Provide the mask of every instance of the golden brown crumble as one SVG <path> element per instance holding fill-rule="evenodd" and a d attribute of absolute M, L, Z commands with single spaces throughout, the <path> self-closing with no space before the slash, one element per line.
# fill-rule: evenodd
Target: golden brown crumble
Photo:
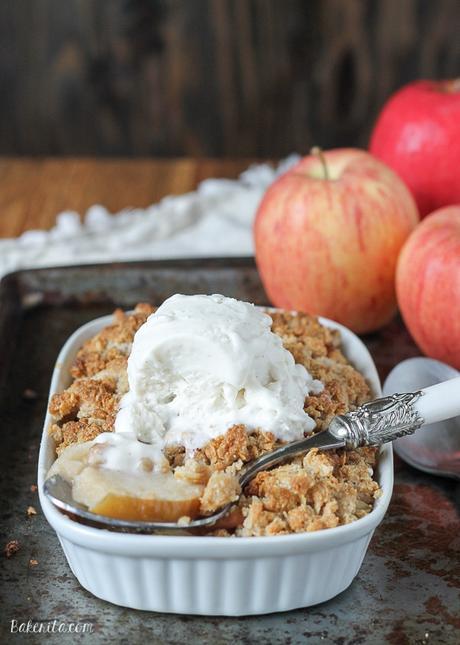
<path fill-rule="evenodd" d="M 126 367 L 125 363 L 130 351 L 134 335 L 150 314 L 154 312 L 155 308 L 142 302 L 136 306 L 133 313 L 127 314 L 118 308 L 114 313 L 114 323 L 106 327 L 92 338 L 86 341 L 78 353 L 75 362 L 71 369 L 71 375 L 75 378 L 90 377 L 107 368 L 117 370 L 117 362 L 121 359 L 118 369 Z"/>
<path fill-rule="evenodd" d="M 207 484 L 201 499 L 201 512 L 204 514 L 209 514 L 231 502 L 236 501 L 241 491 L 241 488 L 236 477 L 231 473 L 224 472 L 215 470 L 212 474 Z"/>
<path fill-rule="evenodd" d="M 237 529 L 237 534 L 245 536 L 318 530 L 348 523 L 370 512 L 375 498 L 379 496 L 379 486 L 372 478 L 372 470 L 376 461 L 376 450 L 334 451 L 322 452 L 312 448 L 304 457 L 297 457 L 290 463 L 269 471 L 260 473 L 250 482 L 245 491 L 246 499 L 243 505 L 244 520 L 243 527 Z"/>
<path fill-rule="evenodd" d="M 195 452 L 194 459 L 207 463 L 217 470 L 222 470 L 238 462 L 245 463 L 253 460 L 265 452 L 271 451 L 277 443 L 273 434 L 257 430 L 249 435 L 243 425 L 234 425 L 223 436 L 217 437 L 209 442 L 205 447 Z"/>
<path fill-rule="evenodd" d="M 7 558 L 9 558 L 16 554 L 20 549 L 20 544 L 18 540 L 11 540 L 5 545 L 4 549 L 4 553 Z"/>
<path fill-rule="evenodd" d="M 381 490 L 372 477 L 378 451 L 372 447 L 348 451 L 343 450 L 323 452 L 314 449 L 286 464 L 258 474 L 247 486 L 232 512 L 215 526 L 209 535 L 259 536 L 318 530 L 348 523 L 370 512 Z M 55 419 L 49 430 L 55 441 L 58 454 L 71 444 L 89 441 L 102 432 L 112 431 L 120 399 L 127 391 L 127 361 L 135 333 L 155 309 L 149 305 L 140 303 L 130 315 L 118 310 L 114 313 L 114 322 L 85 343 L 78 353 L 71 370 L 73 382 L 65 391 L 52 397 L 49 410 Z M 325 327 L 308 314 L 270 313 L 273 321 L 272 330 L 279 335 L 296 361 L 304 365 L 313 377 L 321 380 L 325 386 L 321 393 L 308 396 L 305 401 L 305 410 L 317 423 L 316 431 L 326 428 L 333 416 L 356 408 L 370 398 L 370 390 L 362 375 L 351 366 L 341 351 L 339 332 Z M 164 453 L 176 478 L 205 486 L 201 501 L 201 512 L 208 513 L 237 498 L 240 492 L 236 475 L 243 465 L 280 444 L 272 434 L 261 429 L 248 433 L 243 425 L 234 425 L 225 435 L 214 439 L 186 460 L 183 446 L 168 446 Z"/>

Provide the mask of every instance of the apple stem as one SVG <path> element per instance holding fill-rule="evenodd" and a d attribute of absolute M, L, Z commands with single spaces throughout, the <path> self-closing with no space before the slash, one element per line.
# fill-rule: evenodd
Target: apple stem
<path fill-rule="evenodd" d="M 322 166 L 325 180 L 329 180 L 330 178 L 327 164 L 325 156 L 323 151 L 322 148 L 318 147 L 319 146 L 315 146 L 311 148 L 310 153 L 318 158 Z"/>

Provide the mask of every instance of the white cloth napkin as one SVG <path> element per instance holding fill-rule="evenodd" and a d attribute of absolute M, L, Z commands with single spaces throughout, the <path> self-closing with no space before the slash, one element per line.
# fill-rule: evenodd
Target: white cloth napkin
<path fill-rule="evenodd" d="M 0 276 L 17 269 L 49 266 L 129 260 L 216 256 L 253 256 L 252 226 L 256 209 L 266 189 L 276 177 L 284 172 L 298 160 L 300 156 L 292 154 L 275 168 L 267 164 L 254 165 L 241 174 L 238 180 L 218 179 L 207 179 L 200 184 L 197 190 L 180 196 L 169 196 L 145 209 L 125 209 L 112 215 L 101 205 L 95 205 L 89 208 L 82 221 L 76 212 L 66 211 L 57 215 L 55 226 L 49 230 L 30 230 L 13 239 L 0 239 Z"/>

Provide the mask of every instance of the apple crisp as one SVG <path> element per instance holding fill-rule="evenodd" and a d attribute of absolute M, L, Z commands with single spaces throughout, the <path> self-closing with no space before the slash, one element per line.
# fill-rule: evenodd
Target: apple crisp
<path fill-rule="evenodd" d="M 261 429 L 248 433 L 243 425 L 233 425 L 225 434 L 210 441 L 187 458 L 183 446 L 168 446 L 165 450 L 165 472 L 159 477 L 195 491 L 194 502 L 197 514 L 208 514 L 230 502 L 236 502 L 230 514 L 206 533 L 217 536 L 265 536 L 317 530 L 348 523 L 369 513 L 380 492 L 378 484 L 372 477 L 377 458 L 377 448 L 364 448 L 349 450 L 321 451 L 313 449 L 285 464 L 259 474 L 246 486 L 239 499 L 238 471 L 247 463 L 282 444 L 272 434 Z M 127 364 L 135 333 L 155 309 L 149 305 L 140 303 L 131 314 L 116 310 L 113 323 L 85 343 L 79 351 L 71 368 L 72 383 L 66 390 L 52 397 L 49 407 L 53 420 L 49 431 L 55 442 L 57 455 L 61 455 L 68 447 L 89 442 L 102 433 L 112 431 L 121 398 L 128 391 Z M 363 376 L 352 367 L 341 351 L 339 332 L 325 327 L 315 318 L 303 313 L 268 312 L 272 319 L 272 331 L 278 335 L 296 362 L 304 365 L 310 374 L 325 385 L 320 394 L 311 394 L 305 398 L 304 409 L 316 423 L 315 432 L 326 428 L 334 416 L 354 409 L 369 399 L 371 393 Z M 88 450 L 90 464 L 97 443 Z M 186 528 L 187 518 L 181 517 L 180 521 Z M 147 482 L 148 472 L 142 475 Z"/>

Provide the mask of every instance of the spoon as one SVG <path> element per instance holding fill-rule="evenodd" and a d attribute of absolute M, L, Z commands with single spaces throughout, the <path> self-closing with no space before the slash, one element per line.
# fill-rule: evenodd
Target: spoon
<path fill-rule="evenodd" d="M 251 479 L 258 473 L 313 448 L 324 450 L 343 448 L 353 449 L 364 446 L 377 446 L 413 433 L 422 426 L 451 418 L 460 415 L 460 376 L 418 391 L 402 394 L 395 394 L 366 403 L 353 412 L 333 417 L 328 429 L 297 441 L 286 444 L 260 457 L 247 465 L 240 471 L 239 480 L 242 490 Z M 236 502 L 230 503 L 211 515 L 192 520 L 186 525 L 170 522 L 151 522 L 122 520 L 108 517 L 93 513 L 73 499 L 71 484 L 57 474 L 44 482 L 44 493 L 55 506 L 65 513 L 84 520 L 96 527 L 135 533 L 174 532 L 197 528 L 210 527 L 229 512 Z"/>
<path fill-rule="evenodd" d="M 393 445 L 395 451 L 401 458 L 412 466 L 420 470 L 441 476 L 460 479 L 460 416 L 434 424 L 427 424 L 414 434 L 400 438 Z M 440 361 L 420 356 L 407 359 L 398 364 L 388 375 L 384 384 L 384 395 L 388 395 L 394 392 L 424 388 L 460 375 L 460 371 Z"/>

